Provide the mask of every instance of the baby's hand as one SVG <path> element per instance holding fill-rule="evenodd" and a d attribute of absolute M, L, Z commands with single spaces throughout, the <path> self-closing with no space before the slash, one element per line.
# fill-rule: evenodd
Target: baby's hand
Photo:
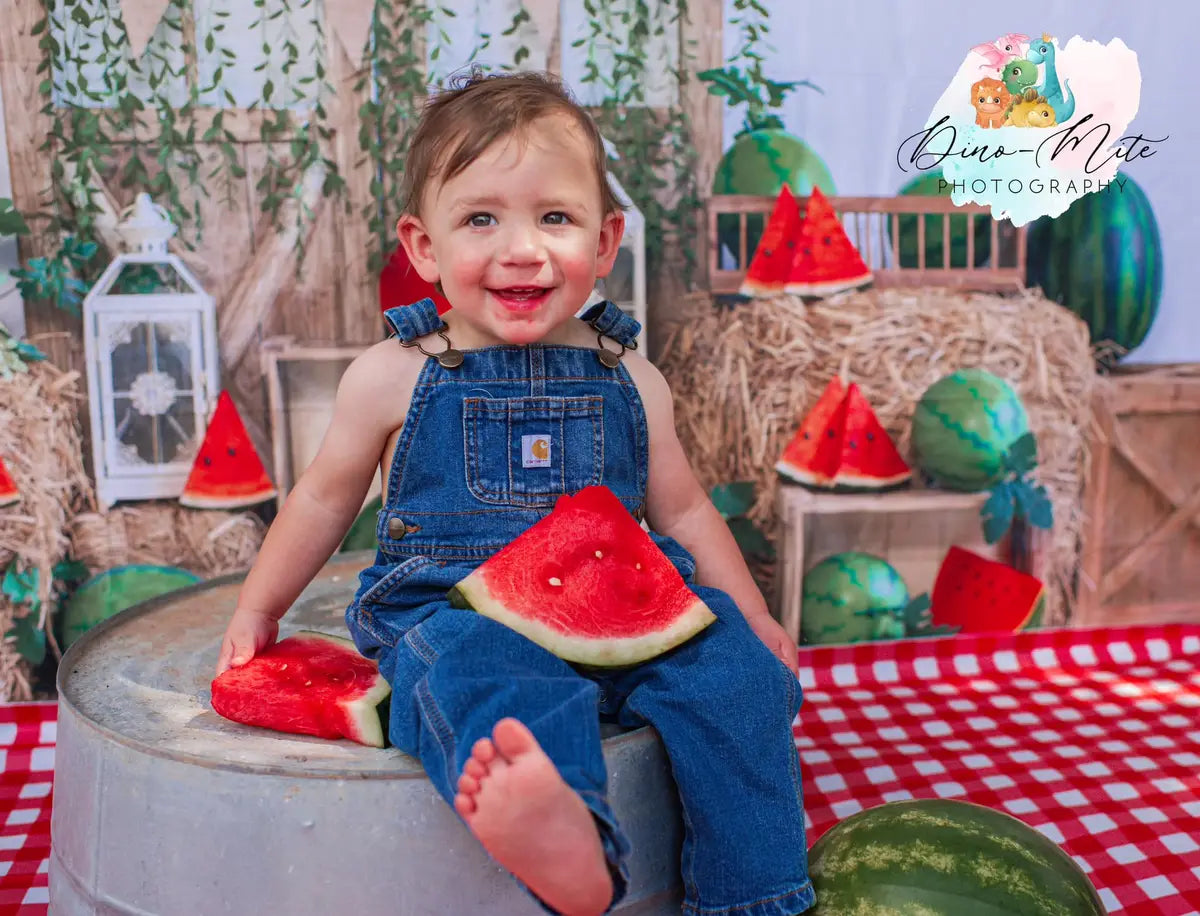
<path fill-rule="evenodd" d="M 218 659 L 215 674 L 219 675 L 227 669 L 240 666 L 248 662 L 258 653 L 274 644 L 278 635 L 279 626 L 278 621 L 267 614 L 239 607 L 234 613 L 225 633 Z"/>
<path fill-rule="evenodd" d="M 763 642 L 788 668 L 794 675 L 798 675 L 798 648 L 796 644 L 778 622 L 768 612 L 747 618 L 749 625 Z"/>

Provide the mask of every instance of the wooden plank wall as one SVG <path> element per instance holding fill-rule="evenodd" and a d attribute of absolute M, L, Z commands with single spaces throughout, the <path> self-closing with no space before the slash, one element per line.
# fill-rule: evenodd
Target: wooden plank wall
<path fill-rule="evenodd" d="M 331 40 L 328 71 L 337 96 L 330 102 L 330 121 L 335 130 L 326 151 L 348 183 L 346 205 L 309 194 L 317 216 L 311 226 L 303 272 L 296 277 L 292 234 L 276 231 L 260 211 L 255 187 L 269 156 L 259 137 L 262 112 L 226 108 L 224 119 L 238 137 L 237 152 L 246 173 L 243 192 L 224 202 L 217 193 L 201 200 L 204 233 L 194 251 L 174 247 L 217 302 L 223 384 L 229 389 L 265 462 L 270 462 L 266 398 L 258 349 L 262 339 L 287 334 L 302 342 L 362 343 L 377 340 L 381 332 L 373 274 L 368 270 L 369 241 L 367 224 L 361 215 L 370 198 L 371 166 L 358 146 L 359 109 L 367 90 L 353 91 L 360 74 L 337 41 Z M 44 103 L 38 91 L 42 53 L 32 29 L 42 15 L 41 0 L 0 0 L 0 13 L 6 25 L 0 32 L 0 88 L 3 92 L 15 205 L 24 212 L 45 209 L 51 159 L 38 151 L 51 127 L 51 118 L 38 113 Z M 27 308 L 26 328 L 59 367 L 84 371 L 81 321 L 55 308 Z M 694 80 L 686 86 L 682 100 L 695 128 L 700 157 L 700 183 L 706 192 L 721 151 L 721 102 Z M 721 64 L 723 15 L 721 0 L 693 0 L 679 43 L 694 55 L 694 71 Z M 560 0 L 524 0 L 541 41 L 526 64 L 561 73 Z M 665 270 L 648 282 L 652 330 L 655 310 L 667 307 L 682 294 L 676 270 Z M 134 154 L 128 146 L 119 156 L 105 188 L 94 189 L 116 208 L 130 204 L 135 191 L 120 188 L 114 178 L 122 158 Z M 22 258 L 54 253 L 58 242 L 36 231 L 21 243 Z M 222 155 L 218 146 L 201 144 L 201 175 L 209 173 Z M 199 109 L 196 135 L 201 137 L 217 110 Z M 190 79 L 197 79 L 194 60 L 187 67 Z M 319 187 L 320 174 L 307 176 Z M 284 150 L 290 137 L 277 141 Z"/>

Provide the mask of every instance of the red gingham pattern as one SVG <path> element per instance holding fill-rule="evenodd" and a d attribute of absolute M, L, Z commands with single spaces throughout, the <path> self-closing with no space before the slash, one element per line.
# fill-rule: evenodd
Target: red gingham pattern
<path fill-rule="evenodd" d="M 1109 912 L 1142 916 L 1193 916 L 1200 913 L 1200 626 L 1169 626 L 1105 630 L 1039 631 L 1008 636 L 971 636 L 801 649 L 800 674 L 806 697 L 795 733 L 802 760 L 810 843 L 841 818 L 887 801 L 913 797 L 961 798 L 1009 812 L 1052 838 L 1079 862 L 1096 886 Z M 56 713 L 53 703 L 0 705 L 0 817 L 0 914 L 43 916 L 47 910 L 47 867 Z"/>
<path fill-rule="evenodd" d="M 1108 911 L 1140 916 L 1193 916 L 1200 913 L 1200 627 L 1180 625 L 1101 630 L 1048 630 L 1010 635 L 966 636 L 802 649 L 800 678 L 806 698 L 794 731 L 802 762 L 810 844 L 836 822 L 860 810 L 898 799 L 944 797 L 976 802 L 1012 814 L 1048 836 L 1075 858 L 1095 885 Z"/>
<path fill-rule="evenodd" d="M 48 902 L 47 873 L 50 846 L 50 823 L 56 730 L 56 706 L 52 703 L 0 705 L 0 816 L 3 820 L 0 829 L 0 914 L 16 916 L 45 916 Z"/>

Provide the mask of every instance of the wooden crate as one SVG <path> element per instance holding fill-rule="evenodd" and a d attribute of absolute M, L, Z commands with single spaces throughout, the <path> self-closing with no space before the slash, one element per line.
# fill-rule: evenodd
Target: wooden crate
<path fill-rule="evenodd" d="M 948 547 L 958 545 L 983 556 L 1000 559 L 1035 575 L 1042 575 L 1040 540 L 1020 533 L 991 546 L 984 540 L 980 515 L 987 493 L 962 493 L 929 489 L 911 489 L 880 493 L 847 494 L 811 491 L 801 486 L 781 483 L 778 493 L 780 532 L 775 602 L 781 624 L 793 639 L 800 640 L 803 574 L 829 555 L 849 550 L 875 554 L 890 563 L 903 578 L 912 596 L 930 592 Z"/>
<path fill-rule="evenodd" d="M 1071 624 L 1085 626 L 1200 621 L 1200 364 L 1128 370 L 1099 380 L 1093 405 L 1091 468 L 1085 495 L 1085 520 L 1077 603 Z"/>

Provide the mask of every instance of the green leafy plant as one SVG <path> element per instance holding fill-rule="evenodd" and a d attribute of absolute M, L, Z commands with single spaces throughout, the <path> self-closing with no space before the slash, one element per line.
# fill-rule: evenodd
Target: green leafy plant
<path fill-rule="evenodd" d="M 980 510 L 985 541 L 990 544 L 997 542 L 1009 531 L 1015 519 L 1019 519 L 1033 526 L 1049 530 L 1053 524 L 1053 508 L 1045 488 L 1031 480 L 1029 475 L 1037 465 L 1037 447 L 1035 435 L 1029 431 L 1013 443 L 1005 456 L 1005 477 L 990 489 L 988 498 Z"/>
<path fill-rule="evenodd" d="M 778 81 L 768 78 L 762 67 L 768 51 L 774 50 L 766 41 L 769 32 L 768 11 L 759 0 L 734 0 L 730 24 L 737 28 L 738 40 L 724 67 L 707 69 L 697 74 L 697 78 L 710 84 L 708 90 L 710 94 L 727 98 L 731 105 L 746 104 L 746 110 L 740 134 L 757 130 L 783 127 L 781 119 L 768 110 L 780 107 L 788 92 L 803 86 L 824 94 L 821 88 L 808 80 Z"/>
<path fill-rule="evenodd" d="M 22 214 L 14 208 L 12 200 L 8 198 L 0 198 L 0 237 L 28 235 L 30 230 Z"/>
<path fill-rule="evenodd" d="M 18 653 L 32 665 L 40 665 L 46 657 L 47 638 L 42 619 L 42 603 L 38 596 L 40 575 L 36 566 L 21 570 L 18 559 L 12 559 L 0 582 L 0 593 L 17 608 L 26 608 L 26 613 L 13 616 L 13 625 L 4 635 L 5 640 L 13 644 Z M 53 572 L 52 600 L 56 604 L 76 585 L 87 578 L 87 569 L 81 562 L 67 559 L 55 565 Z"/>
<path fill-rule="evenodd" d="M 11 379 L 16 373 L 28 373 L 28 363 L 46 359 L 46 354 L 33 344 L 24 341 L 12 334 L 4 324 L 0 322 L 0 379 Z"/>
<path fill-rule="evenodd" d="M 82 299 L 89 287 L 81 278 L 87 274 L 89 263 L 98 250 L 98 244 L 93 241 L 82 241 L 72 236 L 67 236 L 58 252 L 52 257 L 30 258 L 24 268 L 13 269 L 10 274 L 17 282 L 17 287 L 26 301 L 47 301 L 78 316 Z"/>
<path fill-rule="evenodd" d="M 755 500 L 755 484 L 751 481 L 739 481 L 713 486 L 710 495 L 712 502 L 727 523 L 743 555 L 749 558 L 773 559 L 775 555 L 773 547 L 761 530 L 747 515 Z"/>

